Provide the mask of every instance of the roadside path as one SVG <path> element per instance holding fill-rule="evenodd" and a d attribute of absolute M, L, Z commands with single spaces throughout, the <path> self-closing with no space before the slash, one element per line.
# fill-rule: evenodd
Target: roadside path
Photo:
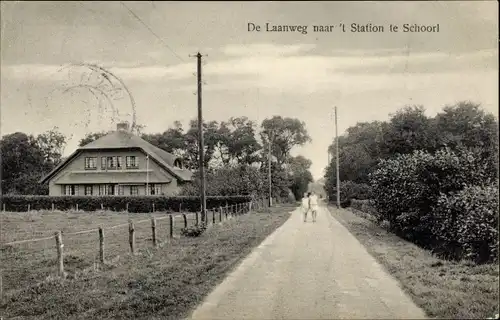
<path fill-rule="evenodd" d="M 295 209 L 290 219 L 271 235 L 242 262 L 206 299 L 194 312 L 189 319 L 425 319 L 425 314 L 402 290 L 396 280 L 391 278 L 350 232 L 335 219 L 335 209 L 331 214 L 325 206 L 320 206 L 317 223 L 312 223 L 310 216 L 308 222 L 304 223 L 299 211 Z"/>

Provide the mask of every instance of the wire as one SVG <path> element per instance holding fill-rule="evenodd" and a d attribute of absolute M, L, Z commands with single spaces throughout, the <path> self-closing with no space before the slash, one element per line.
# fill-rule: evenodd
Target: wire
<path fill-rule="evenodd" d="M 138 15 L 132 10 L 122 1 L 119 2 L 137 19 L 140 22 L 166 47 L 179 59 L 183 62 L 185 62 L 171 47 L 154 32 Z"/>

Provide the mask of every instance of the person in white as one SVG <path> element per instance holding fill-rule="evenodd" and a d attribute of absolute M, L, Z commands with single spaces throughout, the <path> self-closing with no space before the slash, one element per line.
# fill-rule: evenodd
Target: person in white
<path fill-rule="evenodd" d="M 310 211 L 311 209 L 313 222 L 316 222 L 317 213 L 318 209 L 318 200 L 317 195 L 312 192 L 311 191 L 308 195 L 309 201 L 309 209 Z"/>
<path fill-rule="evenodd" d="M 304 222 L 306 222 L 307 218 L 307 214 L 309 210 L 309 201 L 308 194 L 306 193 L 304 193 L 304 197 L 302 199 L 302 209 L 304 216 Z"/>

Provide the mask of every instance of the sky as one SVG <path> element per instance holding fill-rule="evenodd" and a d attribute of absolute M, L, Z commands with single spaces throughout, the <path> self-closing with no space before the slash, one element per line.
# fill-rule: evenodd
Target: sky
<path fill-rule="evenodd" d="M 61 1 L 55 2 L 1 1 L 1 115 L 0 131 L 2 135 L 19 131 L 35 134 L 57 127 L 70 138 L 64 154 L 72 153 L 85 133 L 114 129 L 118 120 L 132 121 L 132 103 L 123 92 L 110 104 L 95 99 L 84 85 L 99 80 L 88 78 L 88 69 L 80 67 L 63 67 L 76 63 L 96 63 L 121 78 L 135 100 L 136 122 L 146 126 L 145 132 L 163 132 L 177 120 L 187 126 L 188 121 L 197 117 L 196 52 L 203 53 L 203 119 L 220 121 L 243 115 L 259 124 L 265 119 L 278 115 L 303 120 L 313 142 L 293 150 L 294 155 L 300 154 L 312 160 L 311 172 L 316 179 L 321 178 L 328 159 L 327 148 L 335 136 L 333 108 L 338 107 L 338 134 L 359 122 L 388 119 L 390 114 L 407 105 L 423 105 L 431 117 L 445 106 L 468 100 L 481 104 L 484 109 L 498 116 L 498 1 L 368 2 L 167 2 Z M 439 24 L 439 32 L 429 33 L 403 32 L 403 24 L 434 26 Z M 273 26 L 307 26 L 307 32 L 266 32 L 266 23 L 271 30 Z M 382 25 L 385 32 L 351 32 L 352 23 L 360 25 Z M 315 26 L 334 26 L 331 32 L 313 32 Z M 261 26 L 260 31 L 249 31 L 249 23 Z M 398 32 L 390 32 L 390 24 L 399 26 Z M 72 90 L 64 91 L 70 85 Z"/>

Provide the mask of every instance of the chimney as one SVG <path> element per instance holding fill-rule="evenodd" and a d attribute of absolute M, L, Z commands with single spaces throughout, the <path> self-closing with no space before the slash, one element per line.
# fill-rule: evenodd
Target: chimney
<path fill-rule="evenodd" d="M 129 124 L 126 122 L 121 122 L 117 124 L 117 131 L 129 131 Z"/>

